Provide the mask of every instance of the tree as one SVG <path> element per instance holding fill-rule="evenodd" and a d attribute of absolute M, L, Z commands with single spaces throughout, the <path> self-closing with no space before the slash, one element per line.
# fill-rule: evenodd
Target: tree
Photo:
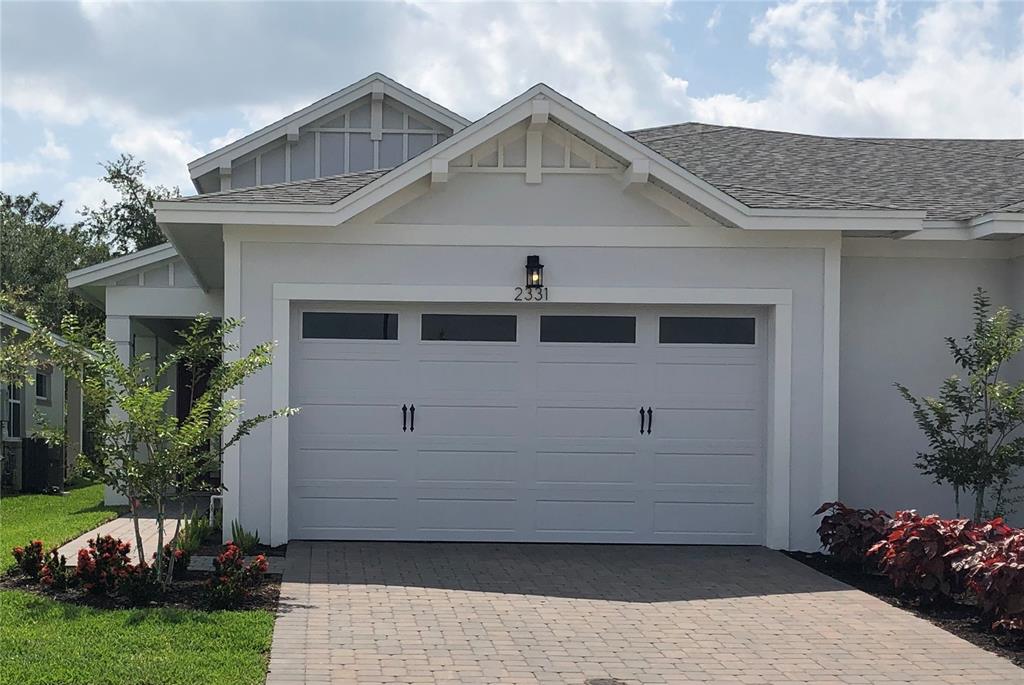
<path fill-rule="evenodd" d="M 21 315 L 32 329 L 29 333 L 0 324 L 0 384 L 21 387 L 34 381 L 34 374 L 30 373 L 41 363 L 40 352 L 46 345 L 40 334 L 39 318 L 33 307 L 19 307 L 12 294 L 0 292 L 0 310 Z"/>
<path fill-rule="evenodd" d="M 900 394 L 912 405 L 915 421 L 928 438 L 929 450 L 917 454 L 916 467 L 939 483 L 952 485 L 959 517 L 961 491 L 968 491 L 974 495 L 974 520 L 981 521 L 985 515 L 986 497 L 993 494 L 993 513 L 1002 514 L 1006 504 L 1006 489 L 1016 472 L 1024 463 L 1024 435 L 1014 435 L 1024 424 L 1024 381 L 1009 382 L 1000 376 L 1007 363 L 1024 348 L 1024 320 L 1005 306 L 992 312 L 990 297 L 979 287 L 974 296 L 974 329 L 961 343 L 950 337 L 945 340 L 956 364 L 965 371 L 966 379 L 954 374 L 943 382 L 937 397 L 915 397 L 904 385 L 896 384 Z"/>
<path fill-rule="evenodd" d="M 41 322 L 52 327 L 58 327 L 64 314 L 73 313 L 84 323 L 101 323 L 101 312 L 68 288 L 66 274 L 70 271 L 104 261 L 110 256 L 108 248 L 94 238 L 80 225 L 64 226 L 55 220 L 63 203 L 51 204 L 41 201 L 36 193 L 22 196 L 11 196 L 0 192 L 0 291 L 6 292 L 10 298 L 5 308 L 32 307 Z"/>
<path fill-rule="evenodd" d="M 95 239 L 109 246 L 112 255 L 117 256 L 149 248 L 166 242 L 166 238 L 157 225 L 153 205 L 155 201 L 181 196 L 178 188 L 168 188 L 161 186 L 148 186 L 143 182 L 145 163 L 135 159 L 131 154 L 122 154 L 119 158 L 102 164 L 105 174 L 101 179 L 110 184 L 120 195 L 120 199 L 112 203 L 105 200 L 96 208 L 83 207 L 79 210 L 85 229 L 91 232 Z"/>
<path fill-rule="evenodd" d="M 232 319 L 216 322 L 206 315 L 200 315 L 181 332 L 183 343 L 162 362 L 150 365 L 149 355 L 135 356 L 126 363 L 119 358 L 115 345 L 108 340 L 94 345 L 70 316 L 65 322 L 64 333 L 70 344 L 48 350 L 68 370 L 78 369 L 85 395 L 106 411 L 95 432 L 93 452 L 79 456 L 85 474 L 106 484 L 129 501 L 140 559 L 146 557 L 138 524 L 141 506 L 154 507 L 158 524 L 155 571 L 157 580 L 164 586 L 173 578 L 174 557 L 164 564 L 165 521 L 169 507 L 178 503 L 178 527 L 184 514 L 186 494 L 205 487 L 208 472 L 219 469 L 224 451 L 267 420 L 294 414 L 295 410 L 285 408 L 243 419 L 242 401 L 233 396 L 245 380 L 272 363 L 273 343 L 262 343 L 235 361 L 224 361 L 224 353 L 239 347 L 227 342 L 242 322 Z M 182 420 L 164 411 L 173 390 L 159 382 L 177 364 L 193 376 L 187 386 L 193 394 L 189 414 Z M 197 381 L 197 375 L 212 367 L 204 390 Z"/>

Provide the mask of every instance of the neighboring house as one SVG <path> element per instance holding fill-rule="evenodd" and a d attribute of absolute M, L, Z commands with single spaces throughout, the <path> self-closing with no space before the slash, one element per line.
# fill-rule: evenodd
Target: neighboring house
<path fill-rule="evenodd" d="M 246 382 L 241 393 L 251 414 L 289 405 L 303 408 L 296 417 L 267 424 L 225 456 L 225 514 L 278 544 L 294 538 L 763 544 L 777 548 L 815 548 L 815 507 L 838 496 L 856 505 L 950 511 L 953 494 L 917 473 L 913 454 L 925 444 L 893 382 L 931 393 L 953 368 L 941 337 L 968 332 L 972 291 L 981 285 L 1000 303 L 1024 310 L 1024 141 L 831 138 L 692 123 L 626 133 L 541 83 L 473 123 L 380 75 L 374 75 L 188 165 L 199 195 L 157 204 L 157 219 L 171 243 L 69 274 L 70 285 L 106 308 L 108 335 L 126 354 L 173 345 L 175 327 L 198 312 L 245 319 L 242 347 L 273 338 L 279 344 L 273 368 Z"/>
<path fill-rule="evenodd" d="M 83 427 L 82 420 L 82 392 L 78 383 L 66 377 L 62 368 L 43 363 L 40 367 L 24 369 L 26 382 L 19 386 L 15 384 L 0 384 L 0 458 L 0 471 L 3 489 L 40 491 L 52 487 L 62 488 L 74 465 L 74 457 L 81 452 Z M 33 330 L 27 321 L 0 310 L 0 336 L 4 341 L 28 335 Z M 64 446 L 48 447 L 42 439 L 32 438 L 39 421 L 51 428 L 63 427 L 66 439 Z M 64 340 L 58 337 L 57 342 L 64 345 Z"/>

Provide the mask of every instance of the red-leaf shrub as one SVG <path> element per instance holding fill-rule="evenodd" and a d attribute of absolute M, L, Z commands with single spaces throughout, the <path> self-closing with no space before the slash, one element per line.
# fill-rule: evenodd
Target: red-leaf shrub
<path fill-rule="evenodd" d="M 968 587 L 976 594 L 979 606 L 987 617 L 993 621 L 992 628 L 1000 627 L 1024 631 L 1024 530 L 1017 530 L 997 542 L 986 544 L 982 550 L 972 557 L 974 564 L 967 576 Z"/>
<path fill-rule="evenodd" d="M 77 563 L 77 575 L 83 586 L 90 592 L 101 594 L 115 591 L 119 580 L 128 574 L 132 568 L 129 557 L 131 544 L 107 535 L 89 541 L 88 548 L 79 549 Z"/>
<path fill-rule="evenodd" d="M 211 607 L 221 609 L 238 607 L 250 594 L 252 590 L 260 585 L 268 568 L 265 556 L 260 554 L 250 564 L 246 565 L 244 555 L 239 547 L 230 542 L 224 545 L 223 551 L 214 559 L 214 573 L 207 583 L 207 598 Z"/>
<path fill-rule="evenodd" d="M 886 537 L 867 550 L 869 555 L 880 554 L 879 563 L 880 569 L 890 580 L 897 591 L 916 596 L 924 603 L 930 603 L 962 591 L 961 578 L 953 567 L 958 558 L 971 550 L 981 537 L 976 526 L 968 519 L 942 519 L 936 515 L 921 517 L 915 510 L 897 511 L 889 525 Z"/>
<path fill-rule="evenodd" d="M 828 512 L 822 519 L 817 531 L 823 548 L 840 562 L 852 564 L 867 564 L 867 551 L 884 538 L 890 517 L 885 511 L 870 509 L 853 509 L 838 501 L 824 503 L 814 514 L 818 515 Z"/>
<path fill-rule="evenodd" d="M 178 548 L 172 543 L 168 543 L 164 545 L 163 562 L 163 573 L 166 575 L 170 570 L 170 561 L 172 554 L 175 559 L 172 578 L 174 580 L 180 580 L 185 577 L 192 556 L 185 550 Z M 156 554 L 153 555 L 155 566 Z"/>
<path fill-rule="evenodd" d="M 74 570 L 66 566 L 66 556 L 59 554 L 58 547 L 54 547 L 46 555 L 39 577 L 40 584 L 46 588 L 59 591 L 67 589 L 77 579 Z"/>
<path fill-rule="evenodd" d="M 41 540 L 32 540 L 25 547 L 17 546 L 12 549 L 12 554 L 21 573 L 34 580 L 39 578 L 43 563 L 43 544 Z"/>
<path fill-rule="evenodd" d="M 116 592 L 128 599 L 130 603 L 137 606 L 147 604 L 152 601 L 159 598 L 162 592 L 162 586 L 157 580 L 154 567 L 148 565 L 143 561 L 136 565 L 127 565 L 124 574 L 118 577 L 116 585 Z"/>

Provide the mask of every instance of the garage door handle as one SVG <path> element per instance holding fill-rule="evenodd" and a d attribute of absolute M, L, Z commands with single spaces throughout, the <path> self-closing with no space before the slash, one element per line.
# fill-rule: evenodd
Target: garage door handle
<path fill-rule="evenodd" d="M 402 405 L 402 429 L 404 433 L 407 429 L 407 413 L 408 409 L 406 405 Z"/>
<path fill-rule="evenodd" d="M 651 434 L 653 423 L 653 413 L 652 408 L 648 407 L 647 412 L 647 416 L 648 420 L 647 425 L 647 435 Z"/>
<path fill-rule="evenodd" d="M 644 434 L 645 419 L 644 416 L 644 409 L 642 406 L 639 411 L 640 419 L 640 435 Z"/>
<path fill-rule="evenodd" d="M 415 406 L 410 404 L 410 432 L 415 430 Z"/>

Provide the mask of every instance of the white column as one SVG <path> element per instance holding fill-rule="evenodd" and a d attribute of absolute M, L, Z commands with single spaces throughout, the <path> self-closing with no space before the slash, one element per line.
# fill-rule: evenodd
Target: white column
<path fill-rule="evenodd" d="M 128 315 L 107 315 L 106 320 L 106 337 L 115 344 L 118 357 L 122 363 L 128 364 L 132 356 L 131 333 L 131 321 Z M 127 505 L 127 498 L 115 492 L 109 486 L 105 488 L 104 502 L 108 505 Z M 118 407 L 114 407 L 110 410 L 124 417 L 124 412 Z"/>
<path fill-rule="evenodd" d="M 222 538 L 225 543 L 230 537 L 231 522 L 240 518 L 240 445 L 237 443 L 224 451 L 222 468 L 223 500 L 223 523 Z M 224 319 L 241 319 L 241 244 L 238 238 L 225 234 L 224 259 Z M 240 357 L 240 349 L 225 352 L 225 361 L 237 361 Z M 232 334 L 234 346 L 240 344 L 240 333 L 237 328 Z M 237 424 L 232 424 L 226 431 L 227 436 L 233 434 Z M 236 392 L 242 394 L 239 388 Z"/>

